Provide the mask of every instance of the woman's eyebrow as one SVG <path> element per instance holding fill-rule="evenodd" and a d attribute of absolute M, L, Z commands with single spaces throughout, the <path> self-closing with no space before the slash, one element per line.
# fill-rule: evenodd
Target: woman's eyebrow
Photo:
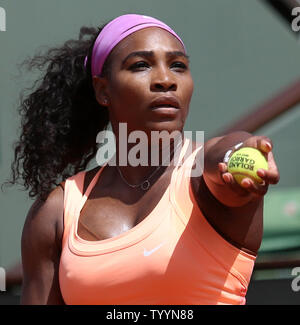
<path fill-rule="evenodd" d="M 124 65 L 127 60 L 132 57 L 144 57 L 149 58 L 154 56 L 154 52 L 152 51 L 135 51 L 137 52 L 133 52 L 126 56 L 124 60 L 122 61 L 122 65 Z"/>
<path fill-rule="evenodd" d="M 189 62 L 189 56 L 184 53 L 185 52 L 177 51 L 171 51 L 173 52 L 168 52 L 167 51 L 166 56 L 171 57 L 183 57 L 187 59 Z"/>
<path fill-rule="evenodd" d="M 135 51 L 126 56 L 122 62 L 122 65 L 124 65 L 126 61 L 130 58 L 135 57 L 143 57 L 150 58 L 154 56 L 154 52 L 152 51 Z M 177 51 L 172 51 L 170 52 L 166 52 L 166 56 L 169 57 L 183 57 L 187 59 L 189 62 L 189 56 L 184 53 L 185 52 Z"/>

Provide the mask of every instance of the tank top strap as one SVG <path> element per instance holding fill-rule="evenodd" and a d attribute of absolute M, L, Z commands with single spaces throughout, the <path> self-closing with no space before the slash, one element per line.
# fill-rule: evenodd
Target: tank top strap
<path fill-rule="evenodd" d="M 74 217 L 76 212 L 76 208 L 78 204 L 82 198 L 82 192 L 86 171 L 82 171 L 66 179 L 64 189 L 64 226 L 63 243 L 67 236 Z"/>
<path fill-rule="evenodd" d="M 175 167 L 172 173 L 172 178 L 174 178 L 174 176 L 183 163 L 189 148 L 190 144 L 191 141 L 187 138 L 183 138 L 181 145 L 181 150 L 176 150 L 174 155 L 174 159 Z"/>
<path fill-rule="evenodd" d="M 195 157 L 198 152 L 204 145 L 197 143 L 195 148 L 193 150 L 193 143 L 189 138 L 185 138 L 184 143 L 175 167 L 173 172 L 170 187 L 170 195 L 172 196 L 171 201 L 174 201 L 175 197 L 175 193 L 180 193 L 183 188 L 182 184 L 183 180 L 189 182 L 189 179 L 193 172 L 195 172 L 195 175 L 201 176 L 203 170 L 202 169 L 203 167 L 200 163 L 200 166 L 196 166 L 197 169 L 193 168 L 194 166 Z"/>
<path fill-rule="evenodd" d="M 83 185 L 81 190 L 82 196 L 76 208 L 76 213 L 79 214 L 84 205 L 92 190 L 96 184 L 98 180 L 100 175 L 102 172 L 104 168 L 108 163 L 109 162 L 107 162 L 103 164 L 103 165 L 97 172 L 94 176 L 92 180 L 89 184 L 85 192 L 83 194 Z"/>
<path fill-rule="evenodd" d="M 97 172 L 88 186 L 85 192 L 83 194 L 84 188 L 84 182 L 86 171 L 80 172 L 73 176 L 68 178 L 65 183 L 64 206 L 64 228 L 66 233 L 77 215 L 81 210 L 87 199 L 91 191 L 95 185 L 104 167 L 108 163 L 105 163 Z"/>

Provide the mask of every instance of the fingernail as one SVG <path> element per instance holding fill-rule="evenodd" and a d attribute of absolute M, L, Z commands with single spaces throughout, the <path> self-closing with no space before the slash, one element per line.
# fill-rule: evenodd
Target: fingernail
<path fill-rule="evenodd" d="M 230 184 L 233 184 L 234 182 L 232 175 L 231 175 L 228 173 L 224 175 L 226 179 L 225 181 Z"/>
<path fill-rule="evenodd" d="M 251 185 L 249 181 L 247 180 L 243 180 L 241 183 L 242 186 L 247 188 Z"/>
<path fill-rule="evenodd" d="M 223 175 L 223 178 L 225 182 L 229 182 L 230 180 L 229 176 L 227 175 Z"/>
<path fill-rule="evenodd" d="M 264 170 L 260 169 L 257 171 L 258 176 L 263 177 L 265 176 L 265 174 Z"/>
<path fill-rule="evenodd" d="M 268 142 L 266 142 L 266 145 L 270 151 L 272 149 L 272 145 Z"/>
<path fill-rule="evenodd" d="M 221 171 L 224 173 L 226 170 L 227 169 L 226 166 L 222 165 L 221 166 Z"/>

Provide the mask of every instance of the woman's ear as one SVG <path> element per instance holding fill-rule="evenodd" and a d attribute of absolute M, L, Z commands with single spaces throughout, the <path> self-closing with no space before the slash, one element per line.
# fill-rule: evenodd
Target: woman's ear
<path fill-rule="evenodd" d="M 93 76 L 93 85 L 96 99 L 101 106 L 108 106 L 109 102 L 107 90 L 107 80 L 106 78 L 97 76 Z"/>

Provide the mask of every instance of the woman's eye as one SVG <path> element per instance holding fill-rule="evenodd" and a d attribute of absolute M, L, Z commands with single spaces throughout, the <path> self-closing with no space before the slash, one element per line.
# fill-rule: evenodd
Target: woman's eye
<path fill-rule="evenodd" d="M 135 63 L 130 66 L 130 70 L 144 70 L 144 69 L 149 67 L 149 64 L 147 62 L 141 61 L 139 61 Z"/>
<path fill-rule="evenodd" d="M 181 62 L 174 62 L 173 64 L 172 62 L 171 68 L 175 68 L 183 70 L 186 70 L 187 69 L 187 65 L 185 63 Z"/>

